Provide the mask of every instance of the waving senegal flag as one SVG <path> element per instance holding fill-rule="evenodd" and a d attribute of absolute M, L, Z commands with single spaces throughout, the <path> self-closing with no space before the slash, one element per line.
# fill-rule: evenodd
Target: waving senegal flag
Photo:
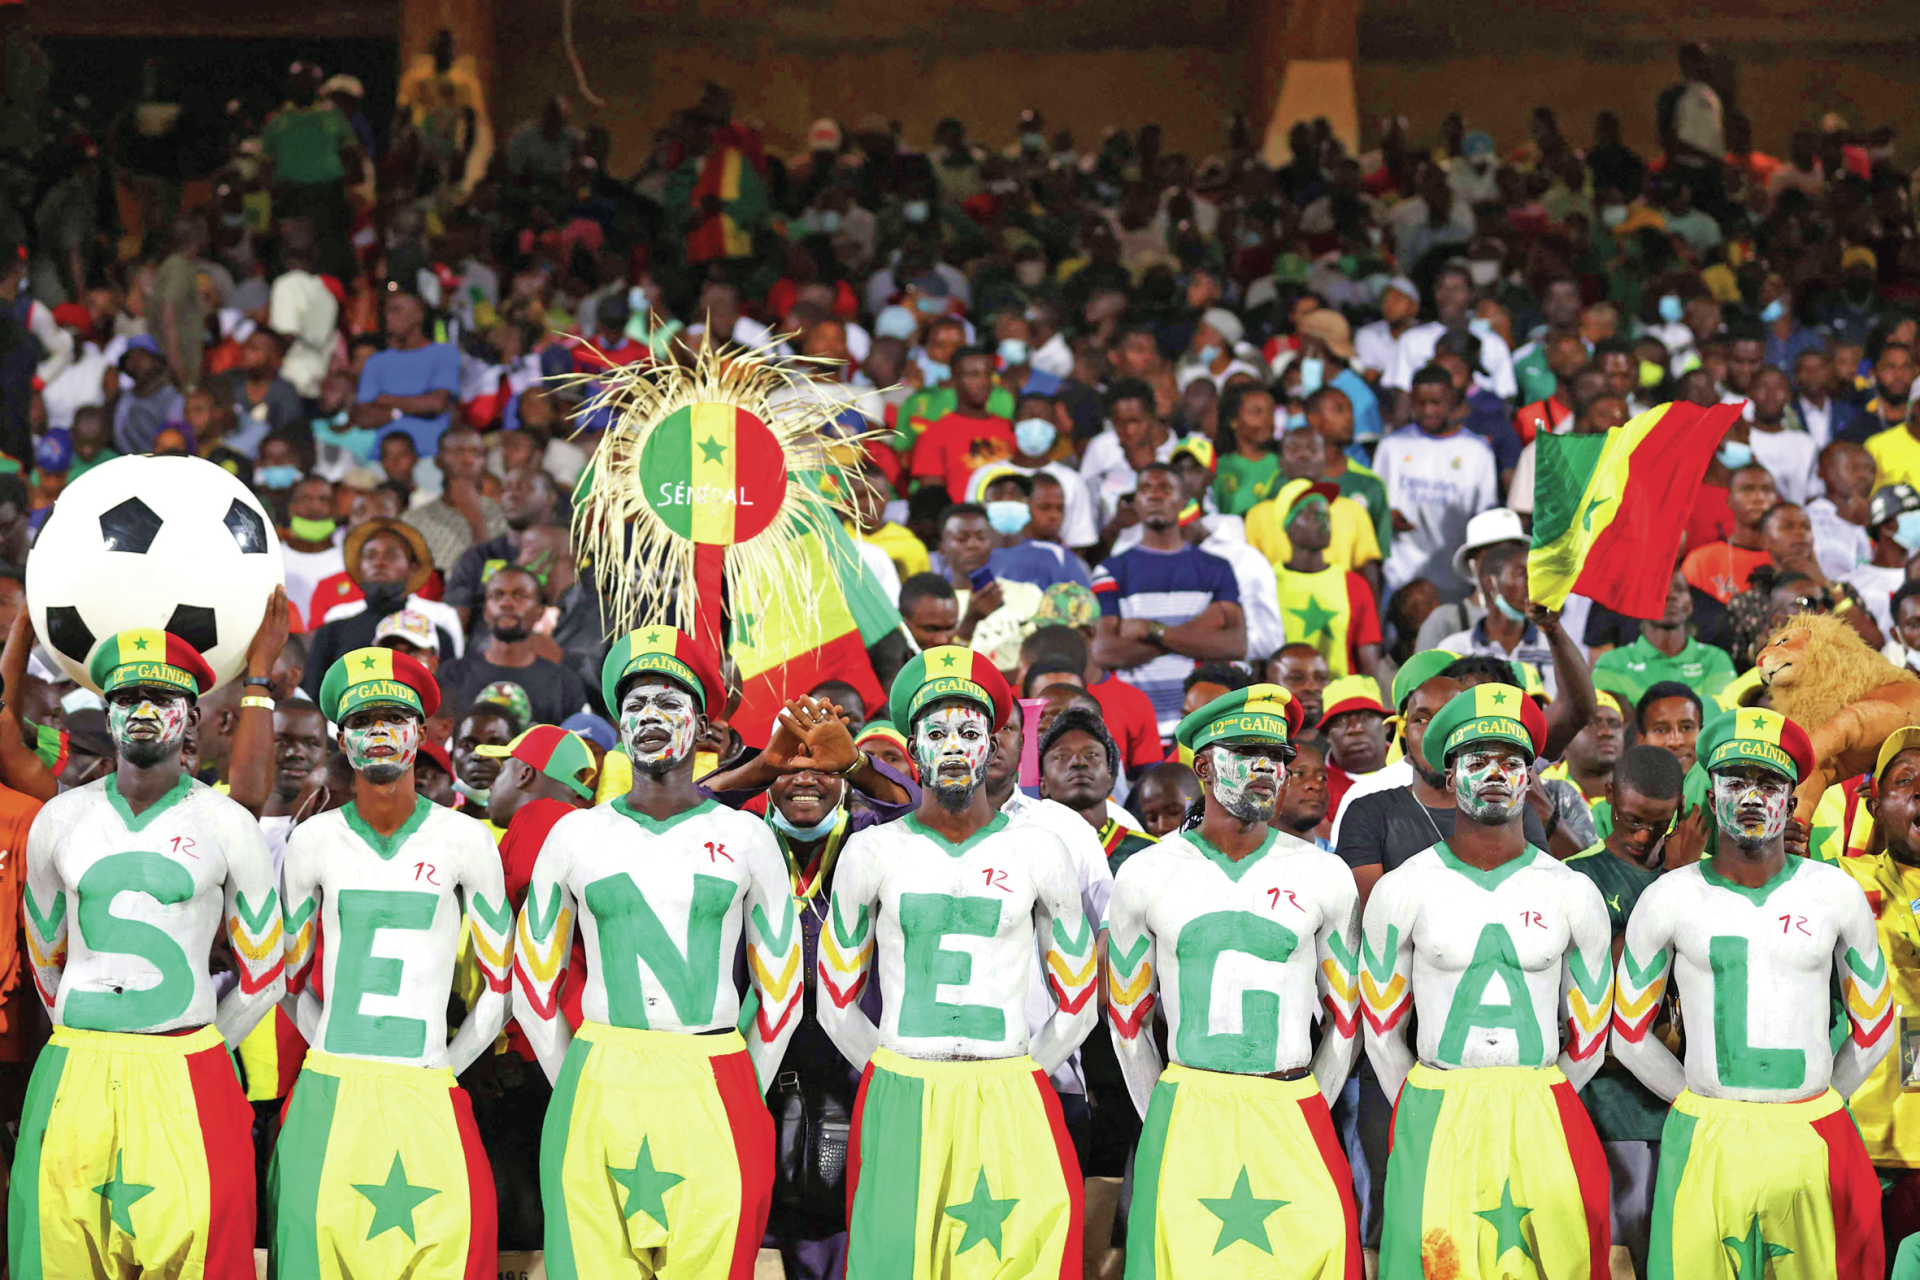
<path fill-rule="evenodd" d="M 1742 403 L 1706 407 L 1680 401 L 1651 409 L 1603 435 L 1543 435 L 1536 438 L 1535 513 L 1527 567 L 1531 600 L 1559 610 L 1570 593 L 1580 593 L 1630 618 L 1658 618 L 1663 611 L 1671 575 L 1656 571 L 1674 563 L 1708 463 L 1729 426 L 1740 417 Z"/>

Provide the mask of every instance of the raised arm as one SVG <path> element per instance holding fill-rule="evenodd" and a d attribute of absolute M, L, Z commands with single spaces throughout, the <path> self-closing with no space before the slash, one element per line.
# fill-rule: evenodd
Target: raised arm
<path fill-rule="evenodd" d="M 269 691 L 257 686 L 246 686 L 237 713 L 230 767 L 230 797 L 258 818 L 271 792 L 276 763 L 274 744 L 274 710 Z M 284 587 L 276 586 L 268 598 L 262 622 L 250 643 L 246 657 L 246 677 L 269 678 L 291 630 L 289 603 Z"/>
<path fill-rule="evenodd" d="M 746 897 L 747 960 L 754 1006 L 751 1022 L 742 1027 L 750 1056 L 763 1089 L 770 1084 L 800 1021 L 805 987 L 804 945 L 794 909 L 787 868 L 769 836 L 751 844 L 747 856 L 751 878 Z"/>
<path fill-rule="evenodd" d="M 570 957 L 577 907 L 565 884 L 571 857 L 550 838 L 533 869 L 525 902 L 519 916 L 514 945 L 512 1011 L 550 1083 L 557 1081 L 572 1038 L 570 1027 L 560 1007 L 559 986 Z"/>
<path fill-rule="evenodd" d="M 1547 730 L 1542 752 L 1546 759 L 1558 760 L 1565 749 L 1598 711 L 1597 696 L 1589 667 L 1578 645 L 1562 625 L 1559 614 L 1535 603 L 1529 606 L 1529 615 L 1545 636 L 1553 656 L 1556 681 L 1556 696 L 1545 709 Z"/>
<path fill-rule="evenodd" d="M 1413 963 L 1412 930 L 1415 908 L 1396 885 L 1376 886 L 1363 915 L 1360 982 L 1366 1051 L 1386 1098 L 1395 1101 L 1415 1060 L 1407 1041 L 1408 1014 L 1412 1006 L 1411 980 Z"/>
<path fill-rule="evenodd" d="M 1671 908 L 1666 905 L 1658 882 L 1639 900 L 1628 922 L 1623 951 L 1616 969 L 1614 1005 L 1610 1046 L 1614 1056 L 1654 1093 L 1671 1102 L 1686 1087 L 1684 1066 L 1652 1031 L 1673 966 L 1673 924 Z"/>
<path fill-rule="evenodd" d="M 1151 1014 L 1157 1000 L 1157 973 L 1154 938 L 1146 929 L 1146 896 L 1138 881 L 1125 876 L 1116 879 L 1110 904 L 1107 937 L 1107 993 L 1110 1036 L 1132 1100 L 1144 1120 L 1153 1089 L 1165 1067 L 1152 1031 Z"/>
<path fill-rule="evenodd" d="M 49 1017 L 53 1014 L 67 957 L 68 899 L 54 865 L 56 833 L 44 809 L 30 828 L 26 854 L 27 862 L 23 911 L 29 958 L 37 991 Z"/>
<path fill-rule="evenodd" d="M 1560 1015 L 1567 1028 L 1567 1038 L 1557 1064 L 1576 1090 L 1582 1089 L 1602 1065 L 1611 1017 L 1614 982 L 1610 922 L 1598 887 L 1581 875 L 1567 889 L 1575 897 L 1570 912 L 1571 935 L 1561 978 Z"/>
<path fill-rule="evenodd" d="M 872 847 L 861 837 L 854 837 L 843 852 L 831 895 L 828 920 L 820 935 L 816 1010 L 823 1030 L 852 1065 L 862 1071 L 879 1042 L 879 1030 L 858 1003 L 861 995 L 873 972 L 875 953 L 875 922 L 879 908 L 877 864 L 867 855 Z"/>
<path fill-rule="evenodd" d="M 227 865 L 224 926 L 232 947 L 239 981 L 217 1004 L 214 1023 L 229 1046 L 237 1046 L 286 992 L 286 964 L 281 903 L 271 854 L 258 825 L 248 814 L 231 812 L 223 844 Z"/>
<path fill-rule="evenodd" d="M 1097 986 L 1096 921 L 1087 917 L 1068 853 L 1056 840 L 1034 851 L 1037 892 L 1033 913 L 1035 937 L 1040 940 L 1047 983 L 1057 1005 L 1054 1013 L 1029 1043 L 1029 1055 L 1049 1075 L 1071 1056 L 1097 1024 L 1100 1012 L 1094 997 Z"/>
<path fill-rule="evenodd" d="M 449 1044 L 450 1068 L 458 1077 L 491 1046 L 507 1021 L 512 962 L 513 914 L 505 886 L 503 867 L 494 844 L 476 823 L 461 851 L 461 863 L 456 882 L 464 904 L 466 921 L 472 930 L 474 953 L 486 982 Z"/>
<path fill-rule="evenodd" d="M 1315 940 L 1317 964 L 1317 990 L 1326 1018 L 1319 1045 L 1313 1057 L 1312 1068 L 1323 1097 L 1331 1104 L 1339 1095 L 1352 1068 L 1359 1039 L 1359 982 L 1360 908 L 1357 888 L 1348 875 L 1333 894 L 1334 900 L 1325 914 Z"/>
<path fill-rule="evenodd" d="M 1852 1096 L 1893 1044 L 1894 1010 L 1886 957 L 1879 947 L 1874 918 L 1862 894 L 1850 884 L 1849 900 L 1844 907 L 1835 952 L 1835 962 L 1841 979 L 1850 1030 L 1835 1056 L 1831 1085 L 1842 1098 Z"/>

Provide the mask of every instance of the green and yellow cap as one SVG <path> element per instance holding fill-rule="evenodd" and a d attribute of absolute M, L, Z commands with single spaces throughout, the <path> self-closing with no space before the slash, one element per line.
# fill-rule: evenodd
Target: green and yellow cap
<path fill-rule="evenodd" d="M 542 774 L 563 784 L 583 799 L 591 799 L 598 768 L 586 742 L 573 732 L 551 725 L 534 725 L 504 746 L 483 745 L 475 747 L 475 755 L 520 759 Z"/>
<path fill-rule="evenodd" d="M 1286 688 L 1273 683 L 1258 683 L 1222 695 L 1181 719 L 1174 734 L 1177 743 L 1195 753 L 1220 740 L 1248 740 L 1288 746 L 1305 716 L 1300 704 Z"/>
<path fill-rule="evenodd" d="M 117 632 L 98 647 L 89 663 L 89 676 L 104 694 L 125 686 L 140 685 L 177 690 L 196 698 L 211 689 L 216 682 L 214 673 L 201 654 L 182 638 L 159 629 L 141 628 Z"/>
<path fill-rule="evenodd" d="M 1425 731 L 1426 756 L 1430 762 L 1443 762 L 1472 742 L 1487 740 L 1509 741 L 1538 756 L 1545 739 L 1546 729 L 1543 710 L 1519 687 L 1503 683 L 1487 683 L 1460 692 L 1435 715 Z"/>
<path fill-rule="evenodd" d="M 882 718 L 869 721 L 861 727 L 854 737 L 856 747 L 864 746 L 868 742 L 874 740 L 883 740 L 893 743 L 904 753 L 911 755 L 908 742 L 904 734 L 889 720 Z"/>
<path fill-rule="evenodd" d="M 348 652 L 332 664 L 322 681 L 318 706 L 327 720 L 336 725 L 361 708 L 383 705 L 397 706 L 414 711 L 424 719 L 431 717 L 439 708 L 440 692 L 433 674 L 419 661 L 388 647 L 367 647 Z"/>
<path fill-rule="evenodd" d="M 1714 718 L 1702 730 L 1695 748 L 1698 761 L 1710 774 L 1719 768 L 1751 764 L 1769 768 L 1796 783 L 1808 775 L 1814 765 L 1814 752 L 1808 735 L 1796 723 L 1772 710 L 1761 708 L 1743 708 Z"/>
<path fill-rule="evenodd" d="M 1005 725 L 1010 714 L 1011 693 L 1003 677 L 986 656 L 959 645 L 931 647 L 910 659 L 895 678 L 889 694 L 889 717 L 895 726 L 906 726 L 909 733 L 915 717 L 931 703 L 950 698 L 971 700 L 990 714 L 995 732 Z"/>
<path fill-rule="evenodd" d="M 656 673 L 680 682 L 702 699 L 703 714 L 715 714 L 726 705 L 726 693 L 718 662 L 688 634 L 669 626 L 661 625 L 631 630 L 613 645 L 602 667 L 602 695 L 611 717 L 619 717 L 620 687 L 631 676 Z"/>
<path fill-rule="evenodd" d="M 1451 650 L 1431 649 L 1415 653 L 1398 670 L 1392 684 L 1393 710 L 1403 710 L 1407 700 L 1420 685 L 1437 676 L 1458 659 L 1459 655 Z"/>

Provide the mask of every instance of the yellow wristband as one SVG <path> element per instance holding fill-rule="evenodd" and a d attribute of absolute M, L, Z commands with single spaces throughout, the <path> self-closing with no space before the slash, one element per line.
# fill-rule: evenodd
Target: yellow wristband
<path fill-rule="evenodd" d="M 245 696 L 240 699 L 240 705 L 243 709 L 252 708 L 262 709 L 270 711 L 274 710 L 275 704 L 271 698 L 260 696 Z"/>

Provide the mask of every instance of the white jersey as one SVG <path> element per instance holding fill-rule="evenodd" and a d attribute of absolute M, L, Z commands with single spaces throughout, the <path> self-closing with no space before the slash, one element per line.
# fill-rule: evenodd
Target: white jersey
<path fill-rule="evenodd" d="M 306 820 L 290 835 L 282 879 L 289 934 L 289 986 L 300 994 L 295 1021 L 312 1046 L 331 1054 L 462 1072 L 491 1044 L 506 1021 L 512 922 L 500 856 L 486 828 L 476 820 L 417 796 L 413 814 L 389 837 L 368 826 L 353 803 Z M 450 1046 L 446 1015 L 464 925 L 470 925 L 487 986 Z"/>
<path fill-rule="evenodd" d="M 214 1024 L 229 1045 L 237 1045 L 284 992 L 281 909 L 268 849 L 253 816 L 235 801 L 186 776 L 165 795 L 135 816 L 111 776 L 64 793 L 42 806 L 28 834 L 25 910 L 29 952 L 39 993 L 56 1025 L 115 1032 L 156 1033 Z M 208 967 L 212 944 L 224 932 L 230 939 L 239 979 L 225 996 L 218 996 Z"/>
<path fill-rule="evenodd" d="M 795 1027 L 804 987 L 800 971 L 802 948 L 784 856 L 764 820 L 708 800 L 659 822 L 631 809 L 623 796 L 607 804 L 564 816 L 551 829 L 534 868 L 515 940 L 513 1011 L 550 1080 L 557 1079 L 571 1035 L 558 1006 L 558 980 L 567 962 L 576 919 L 582 930 L 588 964 L 581 1008 L 586 1019 L 619 1027 L 695 1034 L 734 1028 L 741 1018 L 742 998 L 733 981 L 733 959 L 749 924 L 748 968 L 757 1003 L 745 1037 L 762 1085 L 769 1083 Z"/>
<path fill-rule="evenodd" d="M 835 877 L 828 926 L 821 934 L 819 1016 L 823 1028 L 855 1066 L 863 1066 L 877 1045 L 922 1060 L 987 1060 L 1030 1054 L 1045 1073 L 1054 1073 L 1095 1025 L 1096 923 L 1086 917 L 1069 855 L 1059 838 L 1043 827 L 999 813 L 968 840 L 953 844 L 921 823 L 917 815 L 857 833 L 846 842 Z M 1030 1037 L 1025 1011 L 1032 953 L 1038 943 L 1045 952 L 1044 966 L 1057 1008 L 1043 1030 Z M 882 1022 L 877 1028 L 856 1003 L 877 959 L 883 1006 Z"/>
<path fill-rule="evenodd" d="M 1500 500 L 1496 458 L 1484 438 L 1462 427 L 1437 438 L 1410 424 L 1386 435 L 1376 449 L 1373 466 L 1385 485 L 1389 507 L 1402 513 L 1414 527 L 1394 534 L 1386 553 L 1385 585 L 1389 594 L 1419 577 L 1433 581 L 1447 599 L 1457 598 L 1472 588 L 1452 568 L 1452 552 L 1465 541 L 1467 522 L 1476 514 L 1496 506 Z"/>
<path fill-rule="evenodd" d="M 1601 1065 L 1612 998 L 1611 931 L 1604 900 L 1594 882 L 1532 846 L 1503 866 L 1487 872 L 1468 866 L 1441 842 L 1379 878 L 1364 913 L 1362 990 L 1367 1053 L 1387 1097 L 1395 1098 L 1414 1060 L 1405 1043 L 1408 1008 L 1418 1011 L 1418 1059 L 1436 1069 L 1558 1065 L 1578 1090 Z"/>
<path fill-rule="evenodd" d="M 1169 1056 L 1180 1065 L 1206 1070 L 1259 1076 L 1312 1066 L 1322 1093 L 1331 1100 L 1344 1086 L 1357 1042 L 1358 894 L 1351 870 L 1339 857 L 1271 828 L 1261 848 L 1236 862 L 1226 857 L 1196 831 L 1171 836 L 1131 856 L 1117 875 L 1109 919 L 1108 998 L 1113 1042 L 1136 1107 L 1143 1117 L 1162 1066 L 1148 1016 L 1157 1002 L 1167 1022 Z M 1310 1034 L 1323 1009 L 1330 1015 L 1316 1054 Z"/>
<path fill-rule="evenodd" d="M 1618 969 L 1613 1051 L 1653 1092 L 1671 1100 L 1684 1088 L 1703 1096 L 1754 1102 L 1789 1102 L 1820 1094 L 1830 1085 L 1844 1098 L 1856 1090 L 1893 1043 L 1891 989 L 1871 910 L 1858 883 L 1838 867 L 1789 855 L 1777 877 L 1758 889 L 1742 887 L 1717 875 L 1711 858 L 1663 875 L 1642 893 L 1628 922 Z M 1650 1030 L 1671 976 L 1678 990 L 1687 1033 L 1684 1067 Z M 1849 1033 L 1836 1054 L 1829 1038 L 1830 989 L 1837 975 L 1849 1021 Z"/>

